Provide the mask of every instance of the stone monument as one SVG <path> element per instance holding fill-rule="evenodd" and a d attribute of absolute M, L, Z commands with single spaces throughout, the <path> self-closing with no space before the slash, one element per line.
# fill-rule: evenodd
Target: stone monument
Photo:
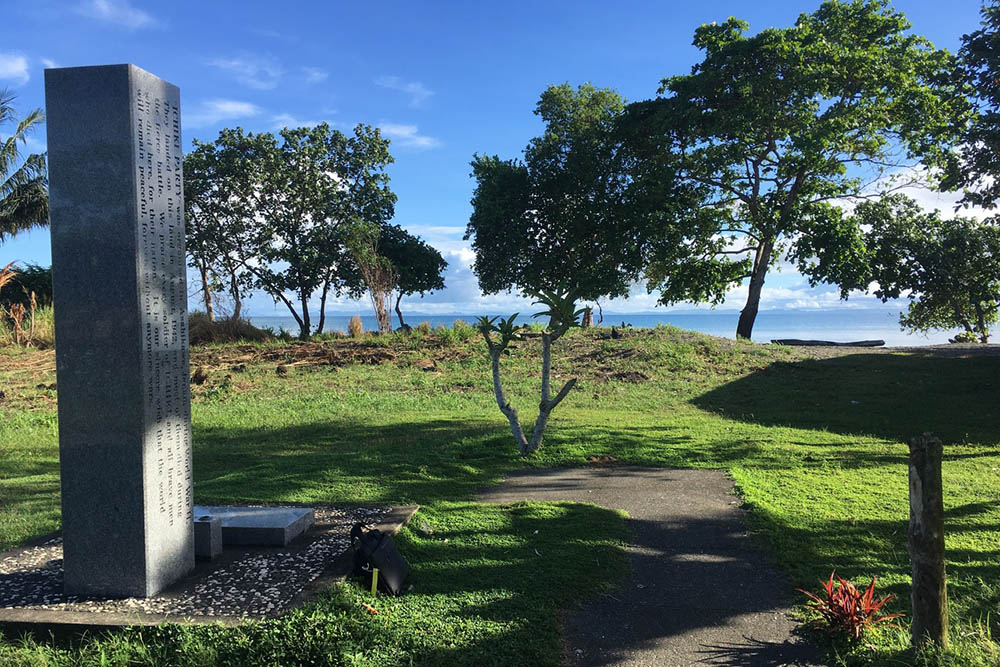
<path fill-rule="evenodd" d="M 133 65 L 48 69 L 45 75 L 57 372 L 65 594 L 99 597 L 152 596 L 193 569 L 194 561 L 189 366 L 179 88 Z"/>

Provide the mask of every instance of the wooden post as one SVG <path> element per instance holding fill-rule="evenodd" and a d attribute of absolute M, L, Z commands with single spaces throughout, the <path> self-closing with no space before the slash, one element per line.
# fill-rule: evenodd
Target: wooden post
<path fill-rule="evenodd" d="M 910 516 L 908 542 L 912 574 L 912 611 L 911 640 L 914 647 L 931 641 L 945 648 L 948 643 L 948 627 L 942 477 L 943 443 L 928 432 L 909 440 L 909 484 Z"/>

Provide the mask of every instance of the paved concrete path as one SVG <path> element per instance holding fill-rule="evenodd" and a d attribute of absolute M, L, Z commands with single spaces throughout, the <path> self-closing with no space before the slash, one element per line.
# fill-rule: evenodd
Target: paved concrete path
<path fill-rule="evenodd" d="M 585 502 L 629 512 L 634 543 L 629 545 L 632 573 L 624 588 L 568 613 L 565 624 L 566 663 L 579 666 L 618 665 L 660 667 L 703 664 L 746 665 L 817 665 L 814 649 L 790 634 L 795 624 L 787 615 L 791 585 L 755 548 L 747 534 L 732 483 L 722 472 L 603 466 L 579 469 L 529 470 L 511 474 L 503 484 L 483 490 L 481 502 L 510 503 L 524 500 Z"/>

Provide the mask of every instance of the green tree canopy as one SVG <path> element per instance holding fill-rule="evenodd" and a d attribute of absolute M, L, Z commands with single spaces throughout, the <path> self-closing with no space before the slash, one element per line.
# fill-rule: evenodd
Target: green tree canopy
<path fill-rule="evenodd" d="M 341 273 L 348 257 L 344 235 L 349 225 L 362 221 L 382 226 L 393 216 L 396 197 L 389 188 L 389 178 L 384 169 L 394 160 L 389 152 L 389 141 L 381 137 L 378 129 L 359 124 L 350 138 L 322 123 L 311 128 L 283 129 L 267 156 L 257 197 L 257 211 L 266 221 L 270 242 L 264 246 L 263 266 L 248 268 L 256 277 L 258 285 L 287 306 L 300 327 L 302 338 L 311 334 L 312 328 L 309 302 L 314 292 L 319 291 L 319 323 L 315 331 L 322 332 L 325 321 L 325 305 L 330 292 L 338 293 L 346 286 Z M 285 294 L 295 294 L 297 307 Z"/>
<path fill-rule="evenodd" d="M 17 122 L 12 104 L 14 97 L 9 91 L 0 90 L 0 125 L 14 124 L 14 133 L 8 137 L 0 137 L 0 242 L 8 237 L 31 228 L 48 225 L 48 199 L 46 161 L 44 154 L 30 154 L 22 157 L 21 147 L 25 144 L 30 133 L 45 120 L 42 112 L 36 109 Z"/>
<path fill-rule="evenodd" d="M 199 271 L 203 299 L 209 317 L 214 320 L 213 293 L 225 292 L 233 302 L 232 317 L 239 318 L 246 293 L 253 287 L 253 275 L 244 267 L 258 261 L 263 245 L 267 242 L 266 225 L 256 219 L 255 199 L 262 176 L 260 165 L 267 163 L 262 158 L 274 145 L 267 135 L 244 134 L 241 128 L 222 130 L 214 143 L 194 141 L 195 149 L 185 156 L 184 171 L 187 252 L 191 266 Z"/>
<path fill-rule="evenodd" d="M 388 149 L 390 143 L 374 128 L 359 123 L 350 137 L 324 123 L 315 126 L 281 130 L 280 135 L 244 133 L 242 129 L 224 130 L 211 148 L 199 144 L 191 156 L 192 173 L 185 184 L 192 197 L 187 211 L 192 233 L 192 263 L 208 265 L 216 276 L 221 268 L 231 285 L 253 285 L 285 305 L 300 327 L 300 337 L 323 332 L 327 297 L 351 288 L 351 262 L 346 245 L 347 231 L 362 222 L 384 227 L 392 216 L 396 198 L 389 188 L 385 167 L 393 161 Z M 314 329 L 312 297 L 319 292 L 319 320 Z"/>
<path fill-rule="evenodd" d="M 584 84 L 575 90 L 565 84 L 550 87 L 542 94 L 535 111 L 545 123 L 544 134 L 529 141 L 522 160 L 476 155 L 471 165 L 476 187 L 472 201 L 473 211 L 465 233 L 476 254 L 474 269 L 483 292 L 494 293 L 510 290 L 565 293 L 572 290 L 580 299 L 592 300 L 608 296 L 624 296 L 639 275 L 641 260 L 638 230 L 624 205 L 628 176 L 620 163 L 614 129 L 624 106 L 618 93 Z"/>
<path fill-rule="evenodd" d="M 826 1 L 813 14 L 803 14 L 791 28 L 771 28 L 747 36 L 748 24 L 735 18 L 697 28 L 693 42 L 705 55 L 689 74 L 664 79 L 659 98 L 630 105 L 621 128 L 629 153 L 635 156 L 632 204 L 646 208 L 649 233 L 647 276 L 649 290 L 660 290 L 662 304 L 691 300 L 720 303 L 729 288 L 748 280 L 748 296 L 737 327 L 737 336 L 750 338 L 768 269 L 785 256 L 798 261 L 803 272 L 811 267 L 798 246 L 818 239 L 855 246 L 859 239 L 831 230 L 843 221 L 839 202 L 870 192 L 903 166 L 943 163 L 967 104 L 960 85 L 947 76 L 955 67 L 954 57 L 909 31 L 910 23 L 885 0 Z"/>
<path fill-rule="evenodd" d="M 352 234 L 355 247 L 351 252 L 353 266 L 345 267 L 343 274 L 347 291 L 357 299 L 372 288 L 364 277 L 358 262 L 359 257 L 371 262 L 373 254 L 389 263 L 393 277 L 393 289 L 396 295 L 395 308 L 401 327 L 406 327 L 400 307 L 402 297 L 417 294 L 422 296 L 444 288 L 444 272 L 448 265 L 438 250 L 419 237 L 394 224 L 387 224 L 376 229 L 366 226 Z"/>
<path fill-rule="evenodd" d="M 908 309 L 899 319 L 903 328 L 915 331 L 962 328 L 969 339 L 985 343 L 989 341 L 990 327 L 997 322 L 997 310 L 1000 303 L 1000 226 L 970 218 L 943 219 L 937 211 L 925 212 L 912 200 L 899 194 L 879 200 L 862 202 L 844 222 L 863 238 L 863 248 L 859 256 L 867 270 L 860 276 L 852 265 L 849 276 L 839 276 L 837 264 L 823 268 L 846 287 L 862 289 L 873 288 L 874 294 L 884 301 L 904 296 L 911 300 Z"/>
<path fill-rule="evenodd" d="M 944 185 L 949 188 L 965 188 L 964 202 L 993 209 L 1000 198 L 1000 75 L 1000 3 L 994 1 L 983 3 L 981 29 L 963 36 L 963 44 L 959 53 L 961 64 L 959 75 L 970 88 L 977 113 L 964 135 L 963 148 L 958 160 L 953 165 Z"/>

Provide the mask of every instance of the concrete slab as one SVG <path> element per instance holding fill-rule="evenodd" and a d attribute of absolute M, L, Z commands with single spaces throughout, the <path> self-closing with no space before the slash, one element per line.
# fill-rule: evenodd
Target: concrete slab
<path fill-rule="evenodd" d="M 196 522 L 207 516 L 221 519 L 223 545 L 258 546 L 285 546 L 308 529 L 314 523 L 314 512 L 312 508 L 292 507 L 220 506 L 203 506 L 195 505 L 193 514 Z"/>
<path fill-rule="evenodd" d="M 733 483 L 720 471 L 654 469 L 620 466 L 598 466 L 580 469 L 529 470 L 510 474 L 504 483 L 481 491 L 479 501 L 506 504 L 525 500 L 585 502 L 627 511 L 634 538 L 628 548 L 632 574 L 621 590 L 566 614 L 564 621 L 565 664 L 591 667 L 617 665 L 658 667 L 703 664 L 750 665 L 819 665 L 815 650 L 793 634 L 789 581 L 755 546 L 746 530 L 739 499 L 733 495 Z"/>

